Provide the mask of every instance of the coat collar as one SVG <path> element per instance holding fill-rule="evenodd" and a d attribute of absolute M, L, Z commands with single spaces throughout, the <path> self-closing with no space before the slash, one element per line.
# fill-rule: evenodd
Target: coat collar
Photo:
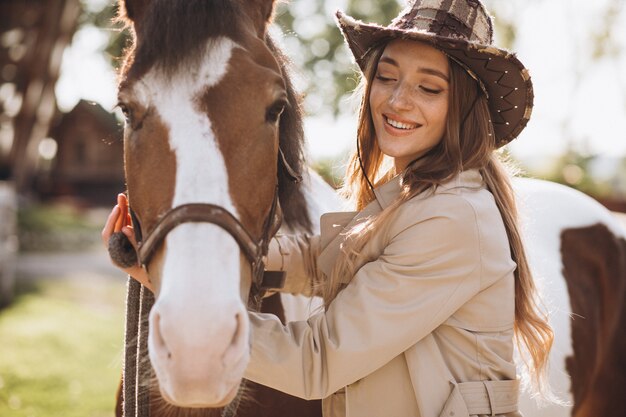
<path fill-rule="evenodd" d="M 400 173 L 374 189 L 375 199 L 359 212 L 333 212 L 324 214 L 321 218 L 320 224 L 321 230 L 321 252 L 318 257 L 318 268 L 328 277 L 331 273 L 347 231 L 356 225 L 379 213 L 391 205 L 398 197 L 402 191 L 402 177 Z M 483 179 L 478 170 L 463 171 L 453 178 L 437 187 L 433 194 L 445 193 L 458 188 L 478 189 L 484 187 Z M 431 193 L 424 193 L 425 196 Z"/>
<path fill-rule="evenodd" d="M 484 186 L 484 182 L 482 176 L 478 170 L 473 169 L 461 172 L 448 181 L 438 186 L 434 193 L 436 194 L 448 191 L 457 188 L 464 188 L 477 189 Z M 375 188 L 374 193 L 376 197 L 376 201 L 382 210 L 386 209 L 399 196 L 403 189 L 402 182 L 402 175 L 398 174 L 383 184 Z"/>

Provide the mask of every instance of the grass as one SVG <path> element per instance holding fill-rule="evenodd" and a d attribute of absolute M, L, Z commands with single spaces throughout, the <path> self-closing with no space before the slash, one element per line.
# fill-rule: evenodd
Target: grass
<path fill-rule="evenodd" d="M 19 211 L 18 216 L 19 228 L 37 231 L 77 230 L 86 229 L 90 229 L 92 225 L 78 210 L 69 205 L 55 204 L 57 205 L 34 205 Z"/>
<path fill-rule="evenodd" d="M 123 341 L 124 305 L 124 284 L 103 278 L 95 280 L 90 278 L 81 281 L 69 279 L 51 279 L 19 287 L 15 302 L 8 308 L 0 311 L 0 416 L 23 417 L 111 417 L 114 413 L 115 395 L 120 378 Z"/>
<path fill-rule="evenodd" d="M 66 203 L 58 203 L 56 204 L 36 204 L 20 209 L 17 218 L 21 251 L 75 251 L 99 242 L 101 229 L 107 217 L 93 211 L 83 210 Z M 97 216 L 90 216 L 95 212 Z"/>

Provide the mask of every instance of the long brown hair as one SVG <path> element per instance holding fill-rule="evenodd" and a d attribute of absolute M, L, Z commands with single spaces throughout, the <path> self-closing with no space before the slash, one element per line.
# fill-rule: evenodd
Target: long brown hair
<path fill-rule="evenodd" d="M 496 149 L 496 139 L 490 117 L 487 99 L 476 81 L 459 65 L 450 58 L 450 90 L 448 116 L 444 135 L 441 141 L 421 158 L 419 164 L 410 165 L 403 173 L 401 194 L 397 200 L 375 217 L 349 233 L 343 252 L 335 266 L 324 289 L 324 300 L 327 307 L 343 287 L 342 277 L 352 277 L 356 271 L 354 266 L 362 260 L 359 253 L 371 236 L 379 230 L 401 204 L 421 193 L 435 188 L 464 170 L 477 169 L 481 173 L 487 188 L 493 195 L 505 226 L 513 260 L 517 265 L 515 272 L 515 339 L 529 374 L 533 388 L 544 397 L 550 398 L 551 394 L 546 378 L 548 355 L 553 342 L 553 332 L 547 321 L 546 314 L 541 311 L 537 293 L 519 231 L 515 198 L 507 170 L 500 154 Z M 361 82 L 362 99 L 357 134 L 357 150 L 349 162 L 346 179 L 343 189 L 344 193 L 354 201 L 357 209 L 361 210 L 375 198 L 370 186 L 368 178 L 374 182 L 383 182 L 386 178 L 381 178 L 384 155 L 377 144 L 369 103 L 371 83 L 375 76 L 379 59 L 383 52 L 385 44 L 370 51 L 368 63 Z"/>

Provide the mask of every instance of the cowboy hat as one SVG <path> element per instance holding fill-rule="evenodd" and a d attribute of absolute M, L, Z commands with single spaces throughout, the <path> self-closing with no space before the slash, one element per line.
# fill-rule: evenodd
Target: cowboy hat
<path fill-rule="evenodd" d="M 390 40 L 399 38 L 426 42 L 434 46 L 463 68 L 477 81 L 488 99 L 490 113 L 498 147 L 505 145 L 517 137 L 526 125 L 530 117 L 533 105 L 533 87 L 528 71 L 512 52 L 493 46 L 493 26 L 491 18 L 479 0 L 413 0 L 388 27 L 372 24 L 367 24 L 356 20 L 341 11 L 336 12 L 338 24 L 361 70 L 365 70 L 370 50 Z"/>

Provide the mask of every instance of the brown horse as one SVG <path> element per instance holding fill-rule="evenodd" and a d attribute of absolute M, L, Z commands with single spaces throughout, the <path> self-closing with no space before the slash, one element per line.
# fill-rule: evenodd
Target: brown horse
<path fill-rule="evenodd" d="M 310 224 L 302 191 L 291 179 L 303 168 L 303 137 L 299 101 L 287 76 L 285 60 L 266 33 L 273 12 L 274 0 L 119 0 L 120 15 L 133 33 L 133 43 L 127 54 L 119 82 L 119 103 L 126 117 L 124 148 L 128 193 L 138 237 L 143 234 L 139 255 L 155 288 L 154 305 L 150 312 L 148 346 L 150 361 L 158 382 L 158 390 L 152 390 L 152 415 L 218 416 L 238 396 L 243 374 L 249 359 L 249 330 L 247 303 L 251 289 L 258 289 L 257 275 L 262 269 L 260 255 L 283 213 L 286 224 L 293 229 L 309 229 Z M 319 402 L 308 402 L 248 383 L 245 390 L 252 399 L 239 407 L 238 415 L 307 416 L 321 415 Z M 163 412 L 162 400 L 173 405 Z M 268 310 L 279 312 L 281 307 L 277 304 Z"/>

